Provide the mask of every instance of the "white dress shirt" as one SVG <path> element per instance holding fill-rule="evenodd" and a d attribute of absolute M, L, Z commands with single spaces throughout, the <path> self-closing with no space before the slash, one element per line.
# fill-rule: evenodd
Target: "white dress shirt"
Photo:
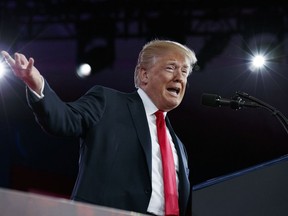
<path fill-rule="evenodd" d="M 158 142 L 156 124 L 156 117 L 154 113 L 158 110 L 151 100 L 143 90 L 139 88 L 138 92 L 143 102 L 145 109 L 149 127 L 151 137 L 152 149 L 152 192 L 147 212 L 157 215 L 164 215 L 164 190 L 163 186 L 162 167 L 160 147 Z M 168 129 L 167 130 L 168 137 L 172 148 L 175 166 L 177 172 L 179 168 L 178 160 L 178 156 L 173 142 L 170 133 Z M 178 187 L 179 180 L 177 174 L 176 181 Z M 165 116 L 168 113 L 164 113 Z"/>

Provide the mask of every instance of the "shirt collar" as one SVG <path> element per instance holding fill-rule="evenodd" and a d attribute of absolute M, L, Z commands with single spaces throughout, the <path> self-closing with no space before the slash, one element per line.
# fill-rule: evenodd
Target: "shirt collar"
<path fill-rule="evenodd" d="M 145 92 L 145 91 L 140 88 L 139 87 L 137 91 L 138 93 L 141 98 L 144 105 L 145 110 L 147 115 L 151 115 L 155 113 L 158 109 L 149 97 Z M 165 112 L 164 115 L 166 114 Z"/>

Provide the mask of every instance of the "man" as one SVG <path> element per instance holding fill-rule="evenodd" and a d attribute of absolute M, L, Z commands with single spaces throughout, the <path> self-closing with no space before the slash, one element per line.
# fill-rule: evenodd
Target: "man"
<path fill-rule="evenodd" d="M 93 87 L 84 95 L 74 102 L 63 102 L 49 86 L 47 82 L 35 67 L 33 58 L 28 59 L 22 54 L 16 52 L 13 59 L 6 51 L 1 52 L 16 76 L 20 78 L 27 86 L 27 96 L 29 105 L 33 111 L 38 122 L 45 131 L 52 134 L 62 136 L 71 136 L 80 138 L 80 150 L 79 171 L 71 199 L 84 202 L 132 211 L 157 215 L 186 215 L 191 205 L 191 189 L 189 181 L 189 170 L 185 148 L 173 130 L 167 117 L 166 120 L 169 143 L 172 148 L 174 173 L 177 173 L 176 177 L 170 177 L 176 184 L 176 192 L 172 195 L 177 198 L 177 204 L 165 204 L 166 191 L 164 189 L 163 169 L 161 152 L 157 134 L 155 113 L 159 110 L 165 114 L 180 104 L 184 96 L 188 77 L 197 60 L 194 52 L 187 47 L 177 42 L 166 40 L 152 40 L 146 44 L 140 52 L 134 75 L 137 91 L 130 93 L 125 93 L 97 85 Z M 170 207 L 173 212 L 168 212 L 165 207 Z"/>

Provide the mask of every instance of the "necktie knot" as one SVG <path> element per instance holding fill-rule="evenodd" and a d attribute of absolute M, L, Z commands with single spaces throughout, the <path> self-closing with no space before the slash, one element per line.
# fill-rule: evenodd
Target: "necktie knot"
<path fill-rule="evenodd" d="M 164 112 L 159 110 L 155 112 L 156 117 L 159 118 L 164 118 Z"/>
<path fill-rule="evenodd" d="M 158 110 L 159 111 L 155 112 L 156 119 L 156 123 L 157 127 L 163 127 L 165 124 L 164 120 L 165 122 L 164 113 L 162 111 Z"/>

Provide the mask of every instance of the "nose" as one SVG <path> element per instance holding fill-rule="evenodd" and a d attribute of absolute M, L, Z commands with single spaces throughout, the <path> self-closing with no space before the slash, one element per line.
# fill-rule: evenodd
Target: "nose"
<path fill-rule="evenodd" d="M 180 70 L 182 69 L 180 68 L 174 71 L 174 80 L 175 82 L 179 82 L 183 83 L 185 79 L 186 80 L 187 79 L 186 74 L 182 72 L 184 71 Z"/>

